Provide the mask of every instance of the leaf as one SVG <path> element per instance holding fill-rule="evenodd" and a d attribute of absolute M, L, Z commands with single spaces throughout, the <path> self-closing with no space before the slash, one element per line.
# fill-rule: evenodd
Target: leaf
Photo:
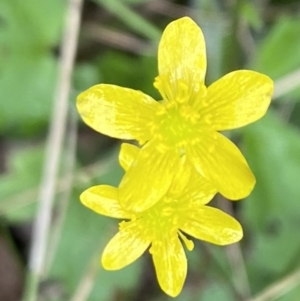
<path fill-rule="evenodd" d="M 252 241 L 252 255 L 247 262 L 251 265 L 255 266 L 256 270 L 255 274 L 260 273 L 267 275 L 273 272 L 273 277 L 277 274 L 285 271 L 295 260 L 300 249 L 300 241 L 295 238 L 295 229 L 300 228 L 300 220 L 297 208 L 299 207 L 300 197 L 299 183 L 300 173 L 300 133 L 290 125 L 283 123 L 275 113 L 269 110 L 268 114 L 260 121 L 246 128 L 244 139 L 244 150 L 249 163 L 257 179 L 257 183 L 255 188 L 249 198 L 242 203 L 242 214 L 245 228 L 251 231 L 249 235 Z"/>
<path fill-rule="evenodd" d="M 104 0 L 92 0 L 102 6 L 116 16 L 121 20 L 129 27 L 136 32 L 149 39 L 156 41 L 159 39 L 161 32 L 157 27 L 135 12 L 127 5 L 122 2 L 124 1 L 116 0 L 112 0 L 108 1 Z"/>
<path fill-rule="evenodd" d="M 82 64 L 77 64 L 75 67 L 73 78 L 74 86 L 78 91 L 82 91 L 86 89 L 87 89 L 93 85 L 98 84 L 100 81 L 98 71 L 96 67 L 94 65 L 86 63 L 80 63 Z M 74 96 L 76 97 L 79 92 Z"/>
<path fill-rule="evenodd" d="M 300 294 L 300 286 L 299 283 L 296 287 L 291 290 L 290 291 L 288 287 L 287 290 L 282 292 L 283 295 L 276 300 L 277 301 L 286 301 L 297 300 L 299 298 Z"/>
<path fill-rule="evenodd" d="M 53 48 L 57 46 L 60 37 L 64 11 L 64 2 L 59 0 L 48 1 L 30 0 L 26 1 L 8 0 L 3 0 L 0 4 L 0 54 L 2 58 L 0 69 L 0 89 L 1 93 L 0 104 L 0 132 L 4 133 L 8 131 L 21 134 L 29 134 L 40 130 L 39 125 L 45 124 L 49 119 L 56 75 L 57 62 L 52 52 Z"/>
<path fill-rule="evenodd" d="M 17 43 L 22 46 L 27 45 L 36 46 L 43 45 L 43 48 L 48 47 L 53 47 L 57 42 L 61 35 L 65 5 L 66 1 L 54 0 L 50 2 L 46 1 L 32 0 L 23 1 L 13 0 L 2 0 L 0 6 L 0 15 L 3 20 L 3 24 L 1 32 L 7 36 L 7 40 L 10 44 L 10 46 Z M 21 48 L 17 48 L 16 51 L 23 52 Z M 30 33 L 30 37 L 29 39 L 28 33 Z"/>
<path fill-rule="evenodd" d="M 235 299 L 235 297 L 230 290 L 224 283 L 220 282 L 211 282 L 203 289 L 201 293 L 201 297 L 198 301 L 220 301 L 218 300 L 226 301 L 230 301 Z"/>
<path fill-rule="evenodd" d="M 0 99 L 0 118 L 2 125 L 0 132 L 4 132 L 9 130 L 19 134 L 26 135 L 40 130 L 37 125 L 46 123 L 52 110 L 52 102 L 56 73 L 56 63 L 52 57 L 48 55 L 43 55 L 34 57 L 20 57 L 16 56 L 10 59 L 8 63 L 4 64 L 0 78 L 0 89 L 2 96 Z"/>
<path fill-rule="evenodd" d="M 6 199 L 14 195 L 17 195 L 31 188 L 38 186 L 41 175 L 41 171 L 44 154 L 44 148 L 41 144 L 40 146 L 31 147 L 26 149 L 17 149 L 10 153 L 8 159 L 8 173 L 0 177 L 0 189 L 1 193 L 0 206 L 0 215 L 4 214 L 5 218 L 15 222 L 20 222 L 30 220 L 34 216 L 36 208 L 36 198 L 31 203 L 24 206 L 21 204 L 16 204 L 13 208 L 11 203 L 6 204 Z"/>
<path fill-rule="evenodd" d="M 268 34 L 260 43 L 256 52 L 256 56 L 252 62 L 251 67 L 258 71 L 262 72 L 276 80 L 299 68 L 300 64 L 300 56 L 298 55 L 300 52 L 300 22 L 299 18 L 295 18 L 284 16 L 277 20 Z M 300 99 L 300 87 L 298 88 L 289 96 Z"/>
<path fill-rule="evenodd" d="M 269 110 L 266 116 L 260 121 L 247 127 L 244 131 L 245 135 L 244 144 L 244 148 L 250 165 L 257 179 L 257 185 L 247 201 L 243 202 L 246 217 L 249 219 L 256 218 L 255 228 L 262 230 L 269 222 L 268 217 L 273 216 L 295 216 L 294 208 L 299 204 L 299 189 L 300 167 L 300 133 L 290 125 L 283 122 L 279 118 L 273 111 Z"/>
<path fill-rule="evenodd" d="M 101 71 L 101 75 L 103 82 L 111 84 L 115 84 L 126 87 L 130 87 L 133 89 L 140 90 L 154 98 L 159 100 L 161 97 L 156 90 L 153 85 L 154 79 L 157 74 L 157 57 L 148 57 L 146 56 L 137 58 L 114 51 L 101 55 L 98 59 L 99 68 Z"/>
<path fill-rule="evenodd" d="M 241 15 L 246 22 L 252 27 L 256 30 L 261 30 L 263 26 L 263 21 L 260 15 L 259 9 L 258 5 L 253 3 L 254 2 L 242 1 L 240 7 L 241 12 L 240 10 Z"/>

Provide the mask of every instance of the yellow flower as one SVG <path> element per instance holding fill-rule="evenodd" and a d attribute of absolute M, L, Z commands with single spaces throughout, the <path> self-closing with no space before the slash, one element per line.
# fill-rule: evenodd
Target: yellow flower
<path fill-rule="evenodd" d="M 142 92 L 113 85 L 102 84 L 96 85 L 80 94 L 77 99 L 77 108 L 83 120 L 90 126 L 101 133 L 121 139 L 136 139 L 143 146 L 136 161 L 129 169 L 120 184 L 121 197 L 120 202 L 124 208 L 142 211 L 150 207 L 165 194 L 179 165 L 180 156 L 185 154 L 200 174 L 210 181 L 219 192 L 229 199 L 236 200 L 247 197 L 255 185 L 255 179 L 245 159 L 237 147 L 218 131 L 238 128 L 255 121 L 263 116 L 268 108 L 273 90 L 273 82 L 268 76 L 252 71 L 242 70 L 229 73 L 208 87 L 204 83 L 206 67 L 205 41 L 201 30 L 190 18 L 185 17 L 168 24 L 162 36 L 158 51 L 158 65 L 159 75 L 155 80 L 154 85 L 162 95 L 163 100 L 158 102 Z"/>
<path fill-rule="evenodd" d="M 127 220 L 120 223 L 120 230 L 109 242 L 102 255 L 102 264 L 105 269 L 112 270 L 120 269 L 130 264 L 141 256 L 151 244 L 149 251 L 152 255 L 158 281 L 163 291 L 169 295 L 174 297 L 178 295 L 182 289 L 187 273 L 187 261 L 181 240 L 185 244 L 188 250 L 192 250 L 194 246 L 193 242 L 187 239 L 182 231 L 198 239 L 204 240 L 219 245 L 226 245 L 239 241 L 243 235 L 241 226 L 235 219 L 218 209 L 211 207 L 205 206 L 217 192 L 208 181 L 199 175 L 189 162 L 183 156 L 177 172 L 168 191 L 155 205 L 143 212 L 135 212 L 122 208 L 118 200 L 120 189 L 111 186 L 101 185 L 92 187 L 83 192 L 80 197 L 84 205 L 100 214 Z M 124 169 L 128 169 L 138 155 L 139 149 L 131 144 L 123 144 L 120 154 L 120 162 Z"/>

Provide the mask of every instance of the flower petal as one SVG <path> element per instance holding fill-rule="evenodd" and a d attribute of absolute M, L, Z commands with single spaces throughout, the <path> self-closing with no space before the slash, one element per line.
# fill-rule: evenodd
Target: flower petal
<path fill-rule="evenodd" d="M 130 215 L 120 207 L 118 200 L 118 189 L 114 187 L 106 185 L 100 185 L 94 186 L 89 188 L 83 192 L 80 196 L 80 200 L 85 206 L 102 215 L 108 216 L 116 218 L 130 218 Z"/>
<path fill-rule="evenodd" d="M 174 196 L 172 197 L 175 198 L 179 195 L 181 195 L 184 189 L 190 181 L 191 174 L 194 169 L 193 165 L 189 162 L 191 161 L 186 160 L 186 156 L 184 156 L 180 158 L 180 163 L 178 167 L 177 171 L 174 176 L 168 192 L 169 197 L 170 196 Z"/>
<path fill-rule="evenodd" d="M 187 219 L 183 226 L 180 226 L 180 229 L 186 233 L 198 239 L 202 240 L 219 245 L 226 245 L 234 243 L 240 240 L 243 236 L 243 231 L 241 226 L 239 222 L 235 219 L 229 215 L 218 209 L 211 207 L 205 206 L 201 206 L 191 211 L 190 218 Z"/>
<path fill-rule="evenodd" d="M 140 212 L 146 210 L 160 200 L 162 196 L 166 193 L 170 186 L 174 175 L 178 168 L 179 162 L 179 157 L 175 150 L 169 150 L 161 153 L 156 146 L 156 141 L 152 140 L 142 147 L 136 160 L 127 171 L 122 180 L 119 187 L 119 198 L 121 206 L 127 210 L 131 210 Z"/>
<path fill-rule="evenodd" d="M 229 73 L 208 87 L 207 95 L 203 103 L 206 106 L 199 110 L 203 120 L 210 124 L 210 126 L 216 130 L 226 130 L 241 127 L 257 120 L 263 116 L 269 106 L 274 87 L 273 81 L 267 76 L 257 72 L 245 70 L 240 70 Z"/>
<path fill-rule="evenodd" d="M 166 99 L 174 98 L 178 91 L 174 91 L 174 89 L 184 90 L 190 87 L 193 92 L 199 92 L 204 83 L 204 81 L 206 70 L 206 53 L 204 36 L 200 28 L 193 20 L 188 17 L 184 17 L 169 24 L 164 31 L 159 45 L 158 54 L 158 64 L 159 74 L 158 81 L 156 86 L 162 94 L 167 94 Z M 171 87 L 170 91 L 165 87 L 160 87 L 160 79 L 165 83 L 169 83 Z"/>
<path fill-rule="evenodd" d="M 125 223 L 125 222 L 121 225 L 122 229 L 112 238 L 105 248 L 103 252 L 101 261 L 104 268 L 108 270 L 117 270 L 122 268 L 130 264 L 140 257 L 150 245 L 151 241 L 145 239 L 145 236 L 138 224 L 138 221 L 133 221 Z"/>
<path fill-rule="evenodd" d="M 185 203 L 190 204 L 190 206 L 194 208 L 198 206 L 204 205 L 211 201 L 214 196 L 217 192 L 216 188 L 212 185 L 212 183 L 202 176 L 193 168 L 189 183 L 188 184 L 184 190 L 180 195 L 180 202 L 184 202 Z"/>
<path fill-rule="evenodd" d="M 166 240 L 163 242 L 157 242 L 152 245 L 150 252 L 152 255 L 158 281 L 161 288 L 165 293 L 175 298 L 181 292 L 187 273 L 187 261 L 185 253 L 181 243 L 178 238 L 171 240 Z"/>
<path fill-rule="evenodd" d="M 132 144 L 124 143 L 122 143 L 119 155 L 119 162 L 122 167 L 125 171 L 127 171 L 137 157 L 140 150 L 138 147 Z"/>
<path fill-rule="evenodd" d="M 123 139 L 135 139 L 143 143 L 150 139 L 151 135 L 150 131 L 152 120 L 155 114 L 155 112 L 161 105 L 149 96 L 138 91 L 113 85 L 100 84 L 94 86 L 83 92 L 77 97 L 77 109 L 84 122 L 97 131 L 103 134 L 113 137 Z"/>
<path fill-rule="evenodd" d="M 201 142 L 187 148 L 187 151 L 190 158 L 198 172 L 211 182 L 216 189 L 227 198 L 232 200 L 236 200 L 247 197 L 252 190 L 255 184 L 255 178 L 248 165 L 245 159 L 239 150 L 231 141 L 221 134 L 217 132 L 210 132 L 209 131 L 198 133 L 201 138 Z"/>

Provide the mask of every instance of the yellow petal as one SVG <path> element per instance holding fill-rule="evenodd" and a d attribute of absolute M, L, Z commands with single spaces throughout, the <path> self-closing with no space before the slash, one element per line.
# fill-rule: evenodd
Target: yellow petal
<path fill-rule="evenodd" d="M 152 140 L 142 147 L 137 158 L 125 174 L 119 186 L 119 198 L 121 206 L 126 210 L 131 210 L 140 212 L 146 210 L 160 200 L 165 195 L 171 184 L 174 175 L 177 170 L 179 163 L 179 157 L 174 150 L 169 150 L 165 152 L 160 152 L 156 147 L 156 142 Z"/>
<path fill-rule="evenodd" d="M 269 106 L 274 87 L 273 81 L 267 76 L 257 72 L 245 70 L 240 70 L 229 73 L 208 87 L 207 95 L 203 103 L 206 106 L 199 110 L 204 121 L 216 130 L 226 130 L 241 127 L 260 119 L 266 112 Z"/>
<path fill-rule="evenodd" d="M 136 146 L 132 144 L 124 143 L 122 143 L 119 155 L 119 162 L 122 167 L 126 172 L 137 157 L 140 149 Z"/>
<path fill-rule="evenodd" d="M 209 131 L 198 133 L 201 138 L 200 143 L 187 147 L 187 151 L 190 158 L 198 172 L 211 182 L 216 189 L 227 198 L 233 200 L 238 200 L 247 197 L 252 190 L 255 184 L 255 178 L 248 165 L 245 159 L 239 150 L 231 141 L 221 134 L 217 132 L 210 132 Z"/>
<path fill-rule="evenodd" d="M 193 169 L 194 171 L 194 168 L 191 163 L 187 160 L 186 161 L 186 156 L 184 156 L 180 158 L 180 163 L 172 181 L 171 185 L 169 189 L 168 194 L 169 196 L 173 196 L 173 198 L 176 198 L 179 194 L 180 196 L 187 185 L 190 181 L 192 170 Z"/>
<path fill-rule="evenodd" d="M 116 234 L 110 241 L 105 248 L 103 252 L 101 261 L 104 268 L 108 270 L 117 270 L 122 268 L 130 264 L 140 257 L 150 245 L 151 241 L 147 240 L 143 234 L 139 227 L 138 222 L 128 222 L 119 233 Z"/>
<path fill-rule="evenodd" d="M 77 109 L 84 122 L 97 131 L 103 134 L 113 137 L 123 139 L 135 139 L 143 143 L 151 138 L 151 134 L 150 130 L 152 121 L 156 111 L 161 105 L 149 96 L 138 91 L 113 85 L 100 84 L 94 86 L 83 92 L 77 97 Z"/>
<path fill-rule="evenodd" d="M 169 24 L 164 31 L 159 45 L 158 54 L 158 62 L 159 76 L 155 85 L 164 96 L 168 99 L 176 97 L 176 94 L 185 94 L 191 92 L 189 89 L 196 93 L 199 92 L 203 85 L 206 71 L 206 53 L 204 36 L 201 30 L 193 20 L 187 17 L 184 17 Z M 169 83 L 169 87 L 165 86 Z M 161 81 L 165 83 L 165 84 L 159 82 Z"/>
<path fill-rule="evenodd" d="M 187 272 L 187 261 L 185 253 L 181 243 L 177 237 L 171 241 L 166 240 L 162 242 L 157 242 L 153 244 L 149 252 L 152 253 L 153 259 L 158 281 L 161 288 L 165 293 L 173 297 L 178 296 L 181 291 L 183 287 Z"/>
<path fill-rule="evenodd" d="M 80 196 L 80 200 L 85 206 L 102 215 L 108 216 L 116 218 L 130 218 L 130 215 L 121 208 L 118 201 L 118 189 L 114 187 L 106 185 L 99 185 L 91 187 L 83 192 Z"/>
<path fill-rule="evenodd" d="M 216 188 L 212 185 L 212 183 L 202 176 L 194 169 L 193 168 L 189 183 L 186 187 L 181 193 L 179 199 L 180 197 L 180 202 L 190 203 L 189 204 L 194 208 L 198 206 L 204 205 L 211 201 L 214 196 L 217 192 Z"/>
<path fill-rule="evenodd" d="M 198 239 L 202 240 L 219 245 L 225 245 L 234 243 L 240 240 L 243 236 L 243 231 L 241 226 L 239 222 L 234 218 L 218 209 L 211 207 L 205 206 L 200 207 L 196 208 L 191 212 L 190 217 L 187 215 L 188 218 L 183 226 L 180 226 L 180 229 L 186 233 Z"/>

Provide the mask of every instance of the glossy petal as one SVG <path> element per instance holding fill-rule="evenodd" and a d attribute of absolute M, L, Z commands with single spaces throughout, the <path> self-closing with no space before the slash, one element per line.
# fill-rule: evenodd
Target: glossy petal
<path fill-rule="evenodd" d="M 80 94 L 77 98 L 77 109 L 84 122 L 97 131 L 103 134 L 113 137 L 123 139 L 135 139 L 143 143 L 151 138 L 150 128 L 151 129 L 152 118 L 155 114 L 155 112 L 161 105 L 149 96 L 138 91 L 113 85 L 100 84 L 94 86 Z"/>
<path fill-rule="evenodd" d="M 273 81 L 269 77 L 257 72 L 245 70 L 240 70 L 229 73 L 208 87 L 207 95 L 203 103 L 205 106 L 200 112 L 202 117 L 210 126 L 216 130 L 226 130 L 241 127 L 260 119 L 266 112 L 269 106 L 274 87 Z"/>
<path fill-rule="evenodd" d="M 255 184 L 255 178 L 248 165 L 245 159 L 239 150 L 231 141 L 221 134 L 217 132 L 206 132 L 198 133 L 201 138 L 201 142 L 187 148 L 189 156 L 198 172 L 211 182 L 216 189 L 227 198 L 232 200 L 236 200 L 244 198 L 248 196 L 252 190 Z"/>
<path fill-rule="evenodd" d="M 206 71 L 206 53 L 204 36 L 201 30 L 193 20 L 187 17 L 184 17 L 169 24 L 164 31 L 159 45 L 158 54 L 158 67 L 159 71 L 158 84 L 161 79 L 165 84 L 169 83 L 169 88 L 157 86 L 157 87 L 162 94 L 166 94 L 167 99 L 176 98 L 176 94 L 183 92 L 175 90 L 188 90 L 191 88 L 194 93 L 198 93 L 203 85 Z"/>
<path fill-rule="evenodd" d="M 210 202 L 217 192 L 216 188 L 212 185 L 212 183 L 202 176 L 194 169 L 190 178 L 190 180 L 188 184 L 185 189 L 181 192 L 180 197 L 180 202 L 190 203 L 192 207 L 197 207 L 203 205 L 204 205 Z"/>
<path fill-rule="evenodd" d="M 111 186 L 105 185 L 99 185 L 97 186 L 93 186 L 86 190 L 80 195 L 80 199 L 83 204 L 87 207 L 100 214 L 116 218 L 130 218 L 130 215 L 121 208 L 118 201 L 118 192 L 117 188 Z"/>
<path fill-rule="evenodd" d="M 184 225 L 180 227 L 181 230 L 194 237 L 198 239 L 210 242 L 219 245 L 226 245 L 234 243 L 240 240 L 243 236 L 243 231 L 241 226 L 239 222 L 234 218 L 218 209 L 211 207 L 206 206 L 202 206 L 197 208 L 191 212 L 189 220 L 188 218 Z"/>
<path fill-rule="evenodd" d="M 160 152 L 156 147 L 156 142 L 153 140 L 142 147 L 137 158 L 125 174 L 119 186 L 119 199 L 121 206 L 127 210 L 131 210 L 140 212 L 146 210 L 160 200 L 162 196 L 166 193 L 170 186 L 174 175 L 177 170 L 179 163 L 179 157 L 174 150 L 164 152 Z"/>
<path fill-rule="evenodd" d="M 180 196 L 182 192 L 187 185 L 189 186 L 190 178 L 191 178 L 192 168 L 194 171 L 194 168 L 191 163 L 187 160 L 186 161 L 186 156 L 184 156 L 180 158 L 180 163 L 172 181 L 171 185 L 169 189 L 168 194 L 170 197 L 172 194 L 173 198 L 176 198 L 179 194 Z"/>
<path fill-rule="evenodd" d="M 181 291 L 186 277 L 187 271 L 187 261 L 186 256 L 184 250 L 180 241 L 176 238 L 171 241 L 166 239 L 164 242 L 158 242 L 151 247 L 151 251 L 156 272 L 158 280 L 162 290 L 167 294 L 175 298 Z"/>
<path fill-rule="evenodd" d="M 122 268 L 130 264 L 140 257 L 152 242 L 146 239 L 144 234 L 140 229 L 136 221 L 134 222 L 128 222 L 110 241 L 105 248 L 102 255 L 102 264 L 105 269 L 110 270 L 117 270 Z"/>
<path fill-rule="evenodd" d="M 124 143 L 122 143 L 119 155 L 119 162 L 122 167 L 125 171 L 127 171 L 137 157 L 140 149 L 136 146 L 132 144 Z"/>

